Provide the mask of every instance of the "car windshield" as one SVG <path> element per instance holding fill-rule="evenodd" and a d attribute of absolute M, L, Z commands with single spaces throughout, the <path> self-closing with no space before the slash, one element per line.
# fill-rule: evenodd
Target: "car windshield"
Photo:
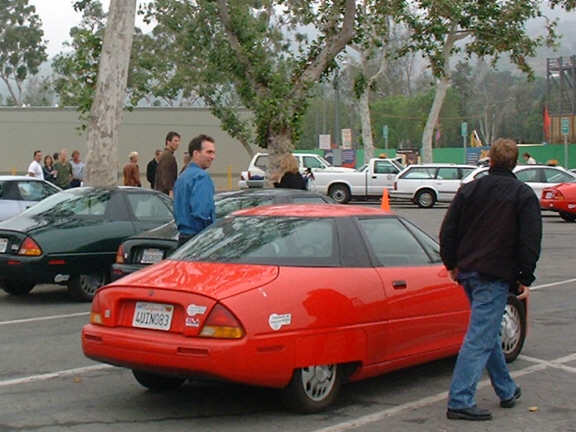
<path fill-rule="evenodd" d="M 77 188 L 57 193 L 41 201 L 34 206 L 24 211 L 22 214 L 30 217 L 39 216 L 64 217 L 77 214 L 88 215 L 103 215 L 105 211 L 107 203 L 110 197 L 110 190 L 91 190 L 87 192 L 85 188 Z"/>
<path fill-rule="evenodd" d="M 176 251 L 170 259 L 186 261 L 226 262 L 271 265 L 287 265 L 313 267 L 317 266 L 330 267 L 338 265 L 333 219 L 325 218 L 265 217 L 237 216 L 223 220 L 206 229 L 191 240 L 182 248 Z"/>

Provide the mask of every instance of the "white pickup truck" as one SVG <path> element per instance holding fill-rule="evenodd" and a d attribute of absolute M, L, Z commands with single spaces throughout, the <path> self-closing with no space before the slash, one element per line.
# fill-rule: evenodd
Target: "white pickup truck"
<path fill-rule="evenodd" d="M 255 154 L 250 163 L 248 170 L 242 172 L 238 183 L 239 189 L 247 188 L 264 187 L 266 178 L 266 172 L 268 168 L 269 160 L 269 154 L 260 152 Z M 308 168 L 314 173 L 324 171 L 335 173 L 350 172 L 355 172 L 353 168 L 331 166 L 331 164 L 319 155 L 312 153 L 293 153 L 299 165 L 300 171 L 303 175 Z"/>
<path fill-rule="evenodd" d="M 384 189 L 392 189 L 396 176 L 404 167 L 395 159 L 386 159 L 374 158 L 356 171 L 345 173 L 321 172 L 314 172 L 314 178 L 310 183 L 308 188 L 312 191 L 322 193 L 329 196 L 339 203 L 346 203 L 353 197 L 381 197 Z"/>

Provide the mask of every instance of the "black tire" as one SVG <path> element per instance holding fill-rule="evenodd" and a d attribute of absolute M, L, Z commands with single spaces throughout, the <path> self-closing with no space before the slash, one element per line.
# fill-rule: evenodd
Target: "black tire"
<path fill-rule="evenodd" d="M 502 322 L 501 334 L 502 340 L 502 348 L 507 362 L 509 363 L 515 360 L 519 355 L 522 350 L 525 340 L 527 332 L 526 313 L 524 303 L 517 299 L 515 295 L 509 295 L 505 311 Z"/>
<path fill-rule="evenodd" d="M 90 274 L 83 274 L 70 277 L 68 284 L 68 290 L 71 297 L 77 301 L 88 302 L 92 300 L 98 288 L 108 283 L 108 275 L 104 270 Z"/>
<path fill-rule="evenodd" d="M 576 220 L 576 214 L 573 214 L 565 212 L 559 212 L 560 216 L 564 221 L 569 222 L 575 222 Z"/>
<path fill-rule="evenodd" d="M 346 185 L 342 184 L 335 184 L 337 185 L 332 185 L 329 189 L 328 195 L 335 201 L 340 204 L 345 204 L 350 201 L 351 195 L 350 190 Z"/>
<path fill-rule="evenodd" d="M 284 390 L 283 398 L 286 405 L 293 410 L 302 413 L 313 413 L 321 411 L 325 409 L 331 405 L 337 397 L 341 384 L 342 369 L 339 365 L 333 364 L 332 365 L 316 366 L 307 367 L 295 370 L 292 378 L 289 384 Z"/>
<path fill-rule="evenodd" d="M 414 202 L 421 208 L 431 208 L 435 205 L 436 201 L 436 196 L 435 192 L 429 189 L 423 189 L 416 194 L 414 198 Z"/>
<path fill-rule="evenodd" d="M 138 383 L 152 391 L 157 392 L 172 390 L 179 388 L 186 381 L 186 377 L 158 374 L 137 370 L 132 370 L 134 376 Z"/>
<path fill-rule="evenodd" d="M 28 294 L 33 289 L 35 285 L 34 283 L 13 281 L 14 280 L 4 280 L 0 282 L 0 288 L 10 295 L 17 296 L 24 296 Z"/>

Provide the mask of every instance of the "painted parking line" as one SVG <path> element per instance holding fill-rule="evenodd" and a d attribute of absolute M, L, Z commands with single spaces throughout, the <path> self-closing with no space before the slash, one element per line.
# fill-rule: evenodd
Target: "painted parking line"
<path fill-rule="evenodd" d="M 49 380 L 74 375 L 78 375 L 91 372 L 113 368 L 115 366 L 104 364 L 96 365 L 78 368 L 59 371 L 55 372 L 36 375 L 0 381 L 0 388 L 9 386 L 25 384 Z"/>
<path fill-rule="evenodd" d="M 6 321 L 0 321 L 0 326 L 17 324 L 33 322 L 49 320 L 53 320 L 57 319 L 68 318 L 83 316 L 88 316 L 91 312 L 81 312 L 77 313 L 66 314 L 47 316 L 30 318 L 14 320 Z"/>
<path fill-rule="evenodd" d="M 405 411 L 421 408 L 427 406 L 446 400 L 448 396 L 448 390 L 437 394 L 380 411 L 345 422 L 312 431 L 313 432 L 342 432 L 352 430 L 363 426 L 381 421 L 387 418 L 401 413 Z M 519 370 L 510 373 L 515 378 L 516 378 L 541 371 L 551 367 L 562 369 L 563 363 L 576 360 L 576 354 L 571 355 L 550 361 L 548 361 L 532 358 L 525 358 L 525 360 L 531 360 L 535 364 Z M 490 379 L 482 380 L 478 385 L 478 389 L 490 385 Z"/>
<path fill-rule="evenodd" d="M 562 358 L 550 361 L 534 358 L 529 356 L 521 355 L 519 357 L 520 359 L 534 363 L 540 364 L 544 365 L 548 367 L 560 369 L 572 373 L 576 373 L 576 367 L 567 366 L 564 364 L 569 362 L 576 361 L 576 354 L 571 354 L 573 355 L 566 356 Z"/>
<path fill-rule="evenodd" d="M 575 282 L 576 282 L 576 278 L 572 278 L 574 279 L 569 279 L 551 283 L 530 287 L 530 291 L 533 291 L 546 288 L 557 286 L 565 284 L 569 284 Z"/>

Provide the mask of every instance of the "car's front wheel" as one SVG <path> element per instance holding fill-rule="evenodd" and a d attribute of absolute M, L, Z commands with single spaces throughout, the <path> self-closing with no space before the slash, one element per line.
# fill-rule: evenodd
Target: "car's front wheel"
<path fill-rule="evenodd" d="M 68 282 L 68 291 L 73 298 L 78 301 L 92 301 L 97 289 L 104 285 L 108 282 L 108 276 L 105 270 L 93 273 L 76 275 L 71 277 Z"/>
<path fill-rule="evenodd" d="M 186 381 L 186 377 L 157 374 L 138 370 L 132 370 L 134 376 L 138 383 L 152 391 L 157 391 L 157 392 L 177 389 Z"/>
<path fill-rule="evenodd" d="M 426 189 L 418 192 L 414 198 L 414 202 L 421 208 L 429 208 L 433 207 L 436 202 L 436 197 L 435 193 L 431 190 Z"/>
<path fill-rule="evenodd" d="M 341 368 L 336 364 L 311 366 L 295 370 L 292 379 L 289 384 L 284 390 L 284 401 L 288 406 L 296 411 L 303 413 L 312 413 L 320 411 L 331 405 L 336 398 L 341 384 Z"/>
<path fill-rule="evenodd" d="M 0 288 L 10 295 L 17 296 L 25 296 L 34 288 L 35 284 L 33 283 L 22 282 L 10 280 L 0 280 Z"/>
<path fill-rule="evenodd" d="M 501 332 L 502 348 L 507 362 L 512 362 L 518 357 L 523 347 L 525 340 L 527 331 L 526 316 L 523 303 L 514 295 L 509 295 L 505 311 L 502 322 Z"/>
<path fill-rule="evenodd" d="M 561 212 L 559 213 L 562 219 L 567 222 L 575 222 L 576 220 L 576 214 L 573 214 L 565 212 Z"/>

